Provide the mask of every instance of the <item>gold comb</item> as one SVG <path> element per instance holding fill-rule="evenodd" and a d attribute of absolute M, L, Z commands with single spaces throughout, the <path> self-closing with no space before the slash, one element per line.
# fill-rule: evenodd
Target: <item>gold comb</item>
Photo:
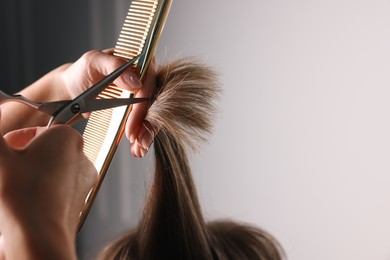
<path fill-rule="evenodd" d="M 141 53 L 140 57 L 133 67 L 134 71 L 143 79 L 153 56 L 170 8 L 172 0 L 133 0 L 131 4 L 114 51 L 114 55 L 130 60 Z M 93 162 L 99 174 L 99 181 L 91 191 L 86 200 L 84 209 L 80 214 L 79 231 L 88 214 L 106 173 L 124 132 L 124 128 L 127 117 L 130 112 L 130 106 L 92 112 L 86 126 L 83 134 L 84 142 L 84 152 L 89 159 Z M 128 98 L 131 94 L 130 92 L 119 88 L 114 85 L 111 85 L 99 94 L 98 98 L 104 99 L 115 98 Z"/>

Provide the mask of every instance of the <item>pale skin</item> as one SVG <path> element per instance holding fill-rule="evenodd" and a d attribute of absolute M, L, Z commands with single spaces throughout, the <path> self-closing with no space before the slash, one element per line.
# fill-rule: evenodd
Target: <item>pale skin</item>
<path fill-rule="evenodd" d="M 86 53 L 73 64 L 66 64 L 50 72 L 26 88 L 18 93 L 34 101 L 51 101 L 72 99 L 81 93 L 108 74 L 123 64 L 126 60 L 111 55 L 112 50 L 100 51 L 93 50 Z M 143 157 L 147 152 L 153 140 L 156 133 L 145 119 L 147 108 L 151 105 L 148 103 L 140 103 L 134 105 L 127 121 L 125 131 L 125 135 L 131 141 L 130 150 L 133 155 L 137 157 Z M 45 126 L 51 117 L 25 105 L 13 102 L 1 105 L 1 110 L 4 111 L 1 129 L 3 134 L 16 129 L 40 125 Z M 150 97 L 154 94 L 157 64 L 153 61 L 148 70 L 143 84 L 135 73 L 129 69 L 114 81 L 117 86 L 136 93 L 136 97 Z"/>
<path fill-rule="evenodd" d="M 84 199 L 97 180 L 97 172 L 92 164 L 82 152 L 83 142 L 81 135 L 69 126 L 59 125 L 46 129 L 46 127 L 36 127 L 46 125 L 49 120 L 48 116 L 24 105 L 16 103 L 7 103 L 0 106 L 1 113 L 0 128 L 4 137 L 0 135 L 0 226 L 1 238 L 0 255 L 1 259 L 76 259 L 75 237 L 77 232 L 78 216 L 84 205 Z M 50 101 L 72 99 L 109 73 L 124 63 L 123 59 L 110 55 L 111 51 L 89 51 L 73 64 L 66 64 L 52 71 L 19 93 L 33 101 Z M 144 119 L 149 104 L 143 103 L 133 106 L 126 125 L 125 133 L 131 144 L 130 151 L 135 157 L 144 157 L 156 133 Z M 137 97 L 151 97 L 155 89 L 156 64 L 152 63 L 144 82 L 140 82 L 137 76 L 130 70 L 121 75 L 114 83 L 120 87 L 135 92 Z"/>
<path fill-rule="evenodd" d="M 84 155 L 82 149 L 83 142 L 81 135 L 68 126 L 55 126 L 49 129 L 41 128 L 30 128 L 11 132 L 0 139 L 0 226 L 3 242 L 3 258 L 10 259 L 76 259 L 75 241 L 79 214 L 83 207 L 85 197 L 97 179 L 97 172 L 93 165 Z"/>

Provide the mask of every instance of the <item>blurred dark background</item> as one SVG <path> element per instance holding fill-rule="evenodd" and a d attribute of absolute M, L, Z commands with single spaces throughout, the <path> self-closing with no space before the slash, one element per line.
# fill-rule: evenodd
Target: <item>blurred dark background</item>
<path fill-rule="evenodd" d="M 120 27 L 115 26 L 116 17 L 115 10 L 116 4 L 110 1 L 83 1 L 73 0 L 61 1 L 39 0 L 35 1 L 27 0 L 1 0 L 0 5 L 0 29 L 2 33 L 0 44 L 0 85 L 3 91 L 14 92 L 28 85 L 46 73 L 64 63 L 74 61 L 86 51 L 95 48 L 100 49 L 112 47 L 115 43 Z M 123 18 L 125 13 L 118 14 Z M 119 1 L 124 3 L 131 1 Z"/>

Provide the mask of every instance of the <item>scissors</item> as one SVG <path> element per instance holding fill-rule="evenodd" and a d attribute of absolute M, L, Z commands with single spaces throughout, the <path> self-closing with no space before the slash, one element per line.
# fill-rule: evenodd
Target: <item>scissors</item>
<path fill-rule="evenodd" d="M 83 113 L 95 111 L 143 102 L 149 102 L 153 101 L 153 98 L 134 98 L 132 93 L 129 98 L 99 99 L 95 99 L 99 94 L 128 68 L 133 65 L 133 63 L 137 61 L 140 56 L 139 54 L 118 68 L 75 98 L 71 100 L 65 100 L 49 102 L 35 102 L 26 98 L 21 95 L 8 95 L 0 90 L 0 104 L 13 101 L 25 104 L 51 116 L 51 118 L 47 126 L 49 127 L 54 124 L 66 124 L 79 115 Z"/>

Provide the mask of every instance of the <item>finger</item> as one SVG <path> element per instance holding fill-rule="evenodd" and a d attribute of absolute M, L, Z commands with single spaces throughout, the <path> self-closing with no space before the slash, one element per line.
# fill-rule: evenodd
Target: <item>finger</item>
<path fill-rule="evenodd" d="M 46 158 L 52 158 L 53 161 L 49 161 L 46 166 L 49 166 L 54 163 L 58 163 L 71 162 L 78 159 L 83 152 L 83 140 L 81 134 L 68 125 L 56 125 L 47 129 L 42 133 L 37 136 L 31 140 L 25 148 L 24 148 L 26 152 L 30 152 L 34 158 L 34 155 L 37 151 L 41 154 L 46 154 Z M 62 160 L 58 160 L 59 157 Z"/>
<path fill-rule="evenodd" d="M 135 141 L 136 142 L 145 150 L 145 154 L 148 151 L 155 137 L 159 130 L 158 127 L 154 126 L 148 121 L 145 120 L 139 132 Z"/>
<path fill-rule="evenodd" d="M 148 109 L 151 104 L 148 102 L 142 103 L 134 104 L 131 112 L 126 123 L 125 133 L 127 138 L 128 138 L 132 144 L 137 138 L 139 133 L 142 128 Z M 147 97 L 154 97 L 156 90 L 156 82 L 157 66 L 155 62 L 153 61 L 148 69 L 143 88 L 137 92 L 136 97 L 144 98 Z"/>
<path fill-rule="evenodd" d="M 125 133 L 127 138 L 129 139 L 130 143 L 135 143 L 133 142 L 137 139 L 140 129 L 141 131 L 142 125 L 142 124 L 146 116 L 148 107 L 148 104 L 144 104 L 139 103 L 141 104 L 134 104 L 131 111 L 126 123 Z"/>
<path fill-rule="evenodd" d="M 9 147 L 4 139 L 3 135 L 1 131 L 0 129 L 0 154 L 0 155 L 4 155 L 5 154 L 9 151 Z M 0 111 L 0 128 L 1 130 L 1 109 Z"/>
<path fill-rule="evenodd" d="M 63 79 L 69 90 L 70 98 L 74 98 L 84 91 L 124 64 L 126 60 L 120 57 L 117 57 L 101 51 L 94 50 L 86 53 L 71 66 L 68 68 L 64 74 Z M 135 92 L 143 86 L 135 73 L 129 68 L 116 79 L 113 83 L 117 86 L 133 92 Z M 79 75 L 76 78 L 75 75 Z"/>
<path fill-rule="evenodd" d="M 5 260 L 6 259 L 5 256 L 5 249 L 4 236 L 2 235 L 0 235 L 0 258 L 1 260 Z"/>
<path fill-rule="evenodd" d="M 4 136 L 5 141 L 7 142 L 9 146 L 13 147 L 15 149 L 21 149 L 27 146 L 30 141 L 40 134 L 46 130 L 46 127 L 30 127 L 32 128 L 28 128 L 16 130 L 8 133 Z"/>
<path fill-rule="evenodd" d="M 46 140 L 49 144 L 51 139 L 52 139 L 54 144 L 55 143 L 61 146 L 65 147 L 69 146 L 69 147 L 73 146 L 77 148 L 78 150 L 82 150 L 83 146 L 83 139 L 81 134 L 70 126 L 68 125 L 64 125 L 60 124 L 62 125 L 56 125 L 51 127 L 47 129 L 39 136 L 35 139 L 48 139 Z"/>
<path fill-rule="evenodd" d="M 147 151 L 143 148 L 140 146 L 138 142 L 134 142 L 134 143 L 130 145 L 130 150 L 133 155 L 134 156 L 140 158 L 144 157 Z"/>
<path fill-rule="evenodd" d="M 114 50 L 116 49 L 113 48 L 108 48 L 102 51 L 102 52 L 112 55 L 114 54 Z"/>
<path fill-rule="evenodd" d="M 111 50 L 109 49 L 104 52 L 98 51 L 90 51 L 83 55 L 83 58 L 87 63 L 89 67 L 89 75 L 91 82 L 96 83 L 96 81 L 100 79 L 109 74 L 118 68 L 126 62 L 126 60 L 120 57 L 114 56 L 110 54 Z M 136 73 L 130 68 L 129 68 L 116 79 L 112 82 L 119 87 L 134 92 L 142 87 L 142 83 Z"/>

